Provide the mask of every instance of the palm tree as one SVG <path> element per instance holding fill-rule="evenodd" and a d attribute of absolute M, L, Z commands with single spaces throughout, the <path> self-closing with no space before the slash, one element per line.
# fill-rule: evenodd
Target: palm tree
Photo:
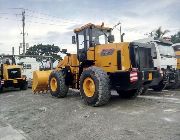
<path fill-rule="evenodd" d="M 161 25 L 159 28 L 154 31 L 154 37 L 158 38 L 162 38 L 166 33 L 171 32 L 168 30 L 164 30 L 163 32 Z"/>

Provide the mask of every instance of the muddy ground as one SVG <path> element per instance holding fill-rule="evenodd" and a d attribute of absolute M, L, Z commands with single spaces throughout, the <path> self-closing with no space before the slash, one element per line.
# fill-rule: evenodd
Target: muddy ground
<path fill-rule="evenodd" d="M 62 99 L 53 98 L 50 94 L 32 94 L 31 90 L 29 89 L 25 91 L 15 91 L 0 93 L 0 140 L 32 140 L 93 140 L 91 139 L 100 140 L 117 140 L 121 139 L 123 140 L 127 139 L 138 140 L 160 140 L 158 139 L 167 140 L 180 140 L 180 91 L 164 91 L 160 93 L 156 93 L 152 91 L 149 91 L 149 95 L 141 96 L 135 99 L 122 99 L 114 92 L 109 104 L 101 107 L 92 107 L 84 105 L 79 95 L 79 92 L 70 90 L 67 97 Z"/>

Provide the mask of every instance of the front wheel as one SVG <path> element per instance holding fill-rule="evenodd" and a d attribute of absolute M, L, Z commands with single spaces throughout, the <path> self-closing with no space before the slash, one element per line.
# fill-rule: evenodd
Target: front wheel
<path fill-rule="evenodd" d="M 49 79 L 49 86 L 51 95 L 54 96 L 58 98 L 62 98 L 66 96 L 68 92 L 69 87 L 65 84 L 65 76 L 63 72 L 61 71 L 54 71 L 50 74 Z"/>
<path fill-rule="evenodd" d="M 82 74 L 81 73 L 80 82 L 80 90 L 81 96 L 88 105 L 95 106 L 100 106 L 108 103 L 109 100 L 111 95 L 110 88 L 110 82 L 109 77 L 106 72 L 105 72 L 101 69 L 97 67 L 93 66 L 94 67 L 89 67 L 88 69 L 84 70 Z"/>

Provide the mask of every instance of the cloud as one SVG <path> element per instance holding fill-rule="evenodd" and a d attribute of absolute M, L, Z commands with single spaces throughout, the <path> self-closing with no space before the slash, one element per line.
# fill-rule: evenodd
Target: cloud
<path fill-rule="evenodd" d="M 70 32 L 61 33 L 59 32 L 51 31 L 47 33 L 45 38 L 47 38 L 45 39 L 53 42 L 56 42 L 58 39 L 58 42 L 62 44 L 62 43 L 66 44 L 64 43 L 70 43 L 71 42 L 70 37 L 71 39 L 72 33 Z"/>
<path fill-rule="evenodd" d="M 84 24 L 75 24 L 71 26 L 66 29 L 71 30 L 73 31 L 75 28 L 80 27 Z"/>
<path fill-rule="evenodd" d="M 7 15 L 0 15 L 1 19 L 0 20 L 0 28 L 1 32 L 0 37 L 0 41 L 3 45 L 0 44 L 2 51 L 11 51 L 11 47 L 15 45 L 16 52 L 18 52 L 18 47 L 22 40 L 22 36 L 20 33 L 22 29 L 21 15 L 15 16 L 15 14 L 20 14 L 22 10 L 14 9 L 7 9 L 13 7 L 23 7 L 28 10 L 26 10 L 26 23 L 25 30 L 28 36 L 26 34 L 26 40 L 31 46 L 35 44 L 41 43 L 48 44 L 54 44 L 58 46 L 63 45 L 63 47 L 68 47 L 70 52 L 73 48 L 71 42 L 71 37 L 74 33 L 73 34 L 73 29 L 81 26 L 84 24 L 91 22 L 96 24 L 100 24 L 105 21 L 105 26 L 113 27 L 119 20 L 122 24 L 122 32 L 125 32 L 125 41 L 131 41 L 137 39 L 146 37 L 144 34 L 153 30 L 159 26 L 172 31 L 167 35 L 173 34 L 179 29 L 180 21 L 180 7 L 180 0 L 148 0 L 144 1 L 140 0 L 125 0 L 127 1 L 119 0 L 113 0 L 109 1 L 99 0 L 83 0 L 70 1 L 64 0 L 54 0 L 53 2 L 50 0 L 16 0 L 12 1 L 0 0 L 0 13 L 5 12 L 10 13 Z M 114 30 L 113 32 L 118 43 L 119 40 L 119 30 Z M 3 18 L 9 18 L 7 20 Z"/>

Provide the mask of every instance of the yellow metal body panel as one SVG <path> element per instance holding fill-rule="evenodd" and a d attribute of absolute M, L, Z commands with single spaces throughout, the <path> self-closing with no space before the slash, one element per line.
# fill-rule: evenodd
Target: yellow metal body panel
<path fill-rule="evenodd" d="M 121 57 L 122 71 L 126 71 L 129 70 L 130 66 L 131 62 L 130 64 L 129 47 L 129 43 L 125 42 L 121 43 L 115 43 L 109 44 L 97 45 L 95 48 L 95 53 L 94 51 L 94 47 L 89 48 L 89 50 L 87 52 L 87 59 L 90 60 L 95 60 L 95 66 L 100 67 L 105 71 L 108 72 L 114 72 L 119 71 L 117 65 L 117 51 L 121 50 Z M 113 53 L 109 55 L 102 55 L 103 50 L 111 50 L 109 49 L 113 50 Z M 94 56 L 94 52 L 95 54 L 95 59 Z"/>
<path fill-rule="evenodd" d="M 7 64 L 3 64 L 3 78 L 4 80 L 11 80 L 11 79 L 9 79 L 9 77 L 8 77 L 8 69 L 14 69 L 14 68 L 19 68 L 21 72 L 22 75 L 22 66 L 21 65 L 7 65 Z M 21 77 L 23 76 L 21 75 Z M 13 80 L 13 79 L 12 79 Z"/>
<path fill-rule="evenodd" d="M 72 73 L 77 73 L 78 71 L 79 62 L 77 58 L 77 54 L 72 54 L 69 56 L 65 56 L 64 59 L 59 62 L 56 68 L 56 70 L 59 70 L 67 66 L 71 66 L 70 67 Z"/>
<path fill-rule="evenodd" d="M 175 54 L 176 52 L 176 56 L 178 56 L 177 61 L 177 69 L 179 69 L 180 71 L 180 51 L 176 51 Z"/>
<path fill-rule="evenodd" d="M 90 47 L 87 52 L 87 60 L 95 60 L 95 66 L 100 67 L 105 71 L 108 72 L 124 71 L 128 71 L 130 67 L 131 63 L 130 64 L 129 47 L 129 42 L 124 42 L 122 43 L 113 43 L 109 44 L 97 45 L 95 48 L 95 52 L 94 51 L 94 47 Z M 56 70 L 59 70 L 67 66 L 70 66 L 71 72 L 74 73 L 78 73 L 78 70 L 79 62 L 77 58 L 77 54 L 72 54 L 69 56 L 65 56 L 63 60 L 59 62 L 56 68 Z M 121 50 L 121 59 L 122 69 L 120 70 L 118 70 L 117 65 L 117 51 Z M 102 55 L 103 50 L 112 50 L 113 53 L 109 55 Z M 95 58 L 94 59 L 94 55 L 95 53 Z"/>

